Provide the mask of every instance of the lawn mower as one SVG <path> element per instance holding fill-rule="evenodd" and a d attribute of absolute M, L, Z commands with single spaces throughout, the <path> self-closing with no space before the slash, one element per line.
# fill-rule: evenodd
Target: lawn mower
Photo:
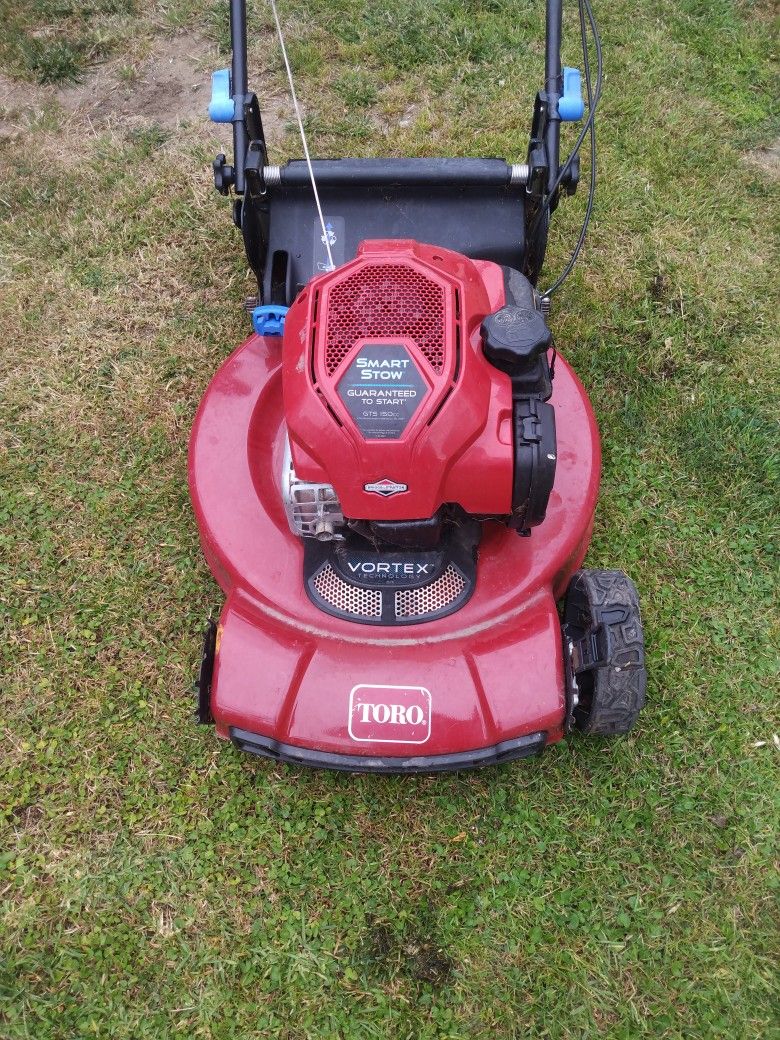
<path fill-rule="evenodd" d="M 270 166 L 258 99 L 247 87 L 247 34 L 245 0 L 230 0 L 232 67 L 213 74 L 210 118 L 232 124 L 234 159 L 218 155 L 213 164 L 215 189 L 232 197 L 232 210 L 258 290 L 248 303 L 254 332 L 218 369 L 200 404 L 191 437 L 188 479 L 203 552 L 227 598 L 218 623 L 208 623 L 197 690 L 197 718 L 240 748 L 277 761 L 341 770 L 408 773 L 456 770 L 533 756 L 574 728 L 591 735 L 626 733 L 646 700 L 643 635 L 635 586 L 621 571 L 580 569 L 593 528 L 600 469 L 599 435 L 589 399 L 569 363 L 557 352 L 548 323 L 551 299 L 578 258 L 593 205 L 596 167 L 594 120 L 603 82 L 601 45 L 589 0 L 579 0 L 583 71 L 561 65 L 562 0 L 547 0 L 544 86 L 536 96 L 525 163 L 494 158 L 311 159 L 276 5 L 271 1 L 305 157 Z M 589 136 L 590 182 L 583 230 L 564 272 L 546 291 L 539 288 L 550 219 L 563 195 L 573 195 L 580 178 L 580 148 Z M 561 122 L 583 121 L 571 154 L 560 160 Z"/>

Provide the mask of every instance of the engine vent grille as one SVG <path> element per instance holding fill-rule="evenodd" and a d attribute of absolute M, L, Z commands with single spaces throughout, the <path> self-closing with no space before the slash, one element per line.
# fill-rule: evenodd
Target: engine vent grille
<path fill-rule="evenodd" d="M 442 373 L 445 357 L 445 288 L 409 266 L 393 262 L 365 266 L 331 289 L 326 320 L 325 366 L 329 376 L 333 374 L 360 337 L 395 336 L 409 338 L 416 344 L 436 374 Z"/>
<path fill-rule="evenodd" d="M 382 614 L 382 590 L 356 587 L 345 581 L 335 572 L 330 563 L 326 563 L 313 579 L 312 584 L 317 594 L 339 612 L 365 618 L 380 618 Z"/>
<path fill-rule="evenodd" d="M 395 618 L 417 618 L 426 615 L 440 612 L 460 597 L 466 586 L 466 581 L 457 568 L 450 564 L 445 571 L 438 579 L 423 587 L 399 590 L 395 594 Z"/>

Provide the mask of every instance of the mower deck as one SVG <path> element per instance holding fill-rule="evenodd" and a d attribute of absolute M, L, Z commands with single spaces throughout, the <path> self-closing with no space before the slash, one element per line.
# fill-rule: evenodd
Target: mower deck
<path fill-rule="evenodd" d="M 289 530 L 278 486 L 285 441 L 281 378 L 281 338 L 251 336 L 219 369 L 201 403 L 190 443 L 189 480 L 205 556 L 227 599 L 218 627 L 209 705 L 218 735 L 265 757 L 341 769 L 408 772 L 463 768 L 532 755 L 564 735 L 567 713 L 560 623 L 556 604 L 583 558 L 590 537 L 598 488 L 600 453 L 597 429 L 587 396 L 570 367 L 558 357 L 552 402 L 558 418 L 558 457 L 555 481 L 544 523 L 525 538 L 497 523 L 486 523 L 479 549 L 478 577 L 473 597 L 452 616 L 408 627 L 366 626 L 325 614 L 307 597 L 303 580 L 303 545 Z"/>

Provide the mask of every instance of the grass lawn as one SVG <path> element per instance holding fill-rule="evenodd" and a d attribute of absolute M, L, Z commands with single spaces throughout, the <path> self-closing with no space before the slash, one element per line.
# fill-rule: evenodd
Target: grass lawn
<path fill-rule="evenodd" d="M 604 480 L 589 565 L 624 567 L 640 587 L 648 648 L 648 706 L 631 738 L 598 742 L 574 738 L 532 761 L 477 774 L 391 779 L 298 772 L 243 756 L 190 721 L 203 621 L 222 599 L 202 560 L 186 487 L 187 437 L 197 403 L 216 366 L 247 332 L 241 302 L 251 285 L 226 203 L 211 191 L 209 163 L 226 134 L 203 121 L 209 69 L 224 64 L 228 5 L 210 0 L 32 0 L 4 9 L 0 59 L 0 573 L 3 747 L 0 774 L 0 1038 L 311 1039 L 780 1037 L 775 855 L 780 751 L 777 683 L 778 275 L 777 20 L 770 0 L 597 0 L 608 69 L 600 125 L 600 188 L 588 247 L 552 314 L 557 341 L 589 387 L 604 437 Z M 542 77 L 543 0 L 281 0 L 282 13 L 315 151 L 322 155 L 500 155 L 522 162 L 533 96 Z M 254 0 L 253 83 L 266 97 L 273 162 L 299 155 L 268 8 Z M 547 260 L 553 277 L 575 240 L 586 192 L 563 205 Z M 571 5 L 565 59 L 579 65 L 575 5 Z"/>

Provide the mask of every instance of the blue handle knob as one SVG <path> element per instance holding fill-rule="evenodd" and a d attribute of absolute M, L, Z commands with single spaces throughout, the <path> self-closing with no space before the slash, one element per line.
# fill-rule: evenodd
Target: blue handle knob
<path fill-rule="evenodd" d="M 558 110 L 560 117 L 563 121 L 577 121 L 583 118 L 584 110 L 584 103 L 582 95 L 580 71 L 576 68 L 564 67 L 563 72 L 563 94 L 558 103 Z"/>
<path fill-rule="evenodd" d="M 211 98 L 208 108 L 208 113 L 211 120 L 217 123 L 225 123 L 230 122 L 234 119 L 235 106 L 232 94 L 231 74 L 229 69 L 222 69 L 214 72 L 212 76 L 212 91 Z"/>
<path fill-rule="evenodd" d="M 251 315 L 254 331 L 260 336 L 282 336 L 284 329 L 285 316 L 290 308 L 282 305 L 262 305 L 254 308 Z"/>

